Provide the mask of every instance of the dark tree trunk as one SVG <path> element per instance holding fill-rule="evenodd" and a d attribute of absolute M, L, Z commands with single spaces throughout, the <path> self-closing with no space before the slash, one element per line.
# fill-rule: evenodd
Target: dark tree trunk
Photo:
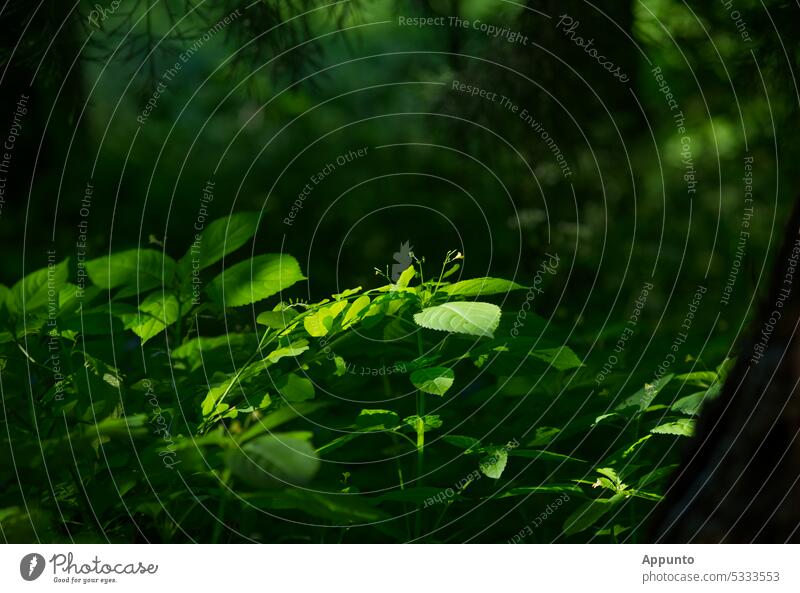
<path fill-rule="evenodd" d="M 800 315 L 800 200 L 787 227 L 783 246 L 776 261 L 771 288 L 735 366 L 727 380 L 720 397 L 702 411 L 695 436 L 686 453 L 685 459 L 658 510 L 658 516 L 653 524 L 652 541 L 673 543 L 694 542 L 701 543 L 800 542 L 800 389 L 800 341 L 798 334 Z"/>

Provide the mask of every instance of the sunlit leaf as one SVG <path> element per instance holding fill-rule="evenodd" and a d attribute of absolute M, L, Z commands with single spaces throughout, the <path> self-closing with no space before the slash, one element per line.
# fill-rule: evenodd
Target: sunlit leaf
<path fill-rule="evenodd" d="M 227 268 L 208 285 L 208 294 L 217 304 L 227 307 L 234 307 L 246 305 L 259 301 L 279 293 L 297 282 L 305 279 L 296 260 L 291 255 L 269 254 L 258 256 Z"/>
<path fill-rule="evenodd" d="M 496 479 L 500 478 L 507 464 L 508 456 L 508 452 L 506 448 L 501 447 L 487 449 L 485 455 L 480 461 L 479 467 L 481 472 L 489 478 Z"/>
<path fill-rule="evenodd" d="M 694 419 L 686 418 L 682 418 L 675 421 L 667 423 L 654 427 L 650 432 L 654 434 L 660 434 L 691 437 L 694 433 L 695 423 Z"/>
<path fill-rule="evenodd" d="M 294 357 L 298 356 L 309 349 L 308 341 L 303 339 L 302 340 L 298 340 L 286 346 L 275 349 L 266 356 L 266 360 L 272 363 L 276 363 L 284 357 Z"/>
<path fill-rule="evenodd" d="M 126 329 L 130 329 L 139 336 L 144 343 L 157 335 L 178 320 L 179 312 L 179 305 L 175 296 L 171 294 L 162 295 L 159 290 L 147 296 L 139 306 L 139 313 L 123 315 L 122 319 L 125 324 Z"/>
<path fill-rule="evenodd" d="M 460 281 L 455 283 L 443 286 L 437 289 L 451 296 L 476 296 L 500 294 L 504 294 L 510 291 L 524 289 L 525 287 L 512 281 L 497 278 L 487 277 Z"/>
<path fill-rule="evenodd" d="M 313 337 L 321 337 L 327 335 L 333 327 L 334 322 L 341 312 L 348 307 L 348 301 L 337 301 L 303 317 L 303 322 L 305 330 Z"/>
<path fill-rule="evenodd" d="M 399 423 L 399 416 L 394 412 L 388 410 L 374 409 L 364 409 L 360 411 L 355 424 L 360 428 L 377 428 L 375 427 L 389 428 L 396 427 Z"/>
<path fill-rule="evenodd" d="M 487 337 L 492 337 L 500 321 L 501 313 L 500 308 L 493 304 L 480 302 L 452 302 L 424 309 L 419 313 L 414 315 L 415 322 L 422 327 L 435 330 Z"/>

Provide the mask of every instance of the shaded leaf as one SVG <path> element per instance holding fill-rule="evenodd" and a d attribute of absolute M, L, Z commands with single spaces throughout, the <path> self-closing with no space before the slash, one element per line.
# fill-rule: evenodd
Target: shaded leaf
<path fill-rule="evenodd" d="M 94 259 L 86 263 L 86 269 L 90 279 L 96 286 L 106 289 L 111 289 L 124 286 L 130 288 L 125 293 L 131 295 L 158 286 L 167 285 L 175 274 L 176 264 L 174 260 L 160 251 L 144 248 L 142 249 L 133 249 Z"/>
<path fill-rule="evenodd" d="M 533 350 L 530 354 L 530 356 L 546 362 L 558 370 L 562 371 L 581 367 L 582 363 L 578 356 L 567 346 L 563 346 L 559 348 Z"/>
<path fill-rule="evenodd" d="M 625 499 L 625 494 L 619 493 L 609 498 L 605 498 L 595 499 L 583 504 L 570 515 L 564 522 L 563 528 L 566 535 L 572 535 L 585 530 L 597 523 L 600 519 Z"/>
<path fill-rule="evenodd" d="M 288 435 L 272 434 L 262 436 L 249 441 L 237 449 L 230 451 L 226 459 L 228 467 L 233 475 L 255 488 L 272 488 L 290 485 L 301 485 L 309 483 L 319 469 L 320 463 L 313 446 L 307 440 Z"/>
<path fill-rule="evenodd" d="M 69 259 L 66 259 L 60 263 L 34 271 L 15 284 L 6 295 L 6 304 L 10 310 L 28 313 L 49 306 L 49 294 L 52 290 L 52 303 L 54 313 L 58 310 L 59 302 L 59 292 L 66 283 Z"/>
<path fill-rule="evenodd" d="M 266 311 L 259 314 L 256 320 L 259 324 L 264 325 L 272 329 L 283 329 L 288 326 L 293 318 L 297 316 L 297 312 L 290 308 L 286 308 L 278 311 Z"/>
<path fill-rule="evenodd" d="M 502 498 L 526 495 L 531 494 L 542 494 L 567 493 L 577 495 L 582 495 L 583 493 L 579 487 L 573 484 L 546 484 L 538 486 L 516 487 L 495 496 L 497 498 Z"/>
<path fill-rule="evenodd" d="M 450 388 L 454 381 L 454 374 L 451 369 L 444 367 L 430 367 L 432 368 L 420 369 L 412 372 L 410 376 L 411 381 L 417 389 L 426 393 L 440 396 L 445 394 Z"/>
<path fill-rule="evenodd" d="M 669 374 L 658 379 L 651 384 L 647 384 L 641 389 L 628 398 L 621 402 L 615 409 L 618 410 L 623 410 L 627 408 L 638 408 L 639 412 L 646 410 L 665 385 L 671 381 L 674 376 L 673 374 Z"/>
<path fill-rule="evenodd" d="M 196 269 L 204 269 L 245 244 L 255 233 L 257 229 L 259 213 L 255 212 L 241 212 L 215 220 L 205 227 L 199 238 L 181 259 L 180 264 L 184 270 L 191 269 L 193 263 L 200 267 Z"/>
<path fill-rule="evenodd" d="M 300 402 L 313 399 L 315 395 L 314 385 L 311 380 L 293 373 L 279 378 L 277 382 L 277 387 L 279 391 L 288 402 Z"/>

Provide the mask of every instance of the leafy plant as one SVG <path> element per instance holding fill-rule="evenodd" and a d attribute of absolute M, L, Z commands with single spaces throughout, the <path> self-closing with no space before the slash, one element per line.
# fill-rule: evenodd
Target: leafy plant
<path fill-rule="evenodd" d="M 563 515 L 538 525 L 530 541 L 635 539 L 675 463 L 675 441 L 690 434 L 701 403 L 717 394 L 727 368 L 660 377 L 638 389 L 629 389 L 624 379 L 597 392 L 590 366 L 564 342 L 562 331 L 529 311 L 522 326 L 518 321 L 524 285 L 495 277 L 452 281 L 462 254 L 448 252 L 438 275 L 425 280 L 424 261 L 414 258 L 395 283 L 387 277 L 374 288 L 353 288 L 309 304 L 287 292 L 305 279 L 297 260 L 288 254 L 263 254 L 229 265 L 230 256 L 255 235 L 255 215 L 245 213 L 213 222 L 179 261 L 154 249 L 135 249 L 100 257 L 72 269 L 68 260 L 34 272 L 9 289 L 0 286 L 0 372 L 3 400 L 3 492 L 0 496 L 0 522 L 8 541 L 506 541 L 552 500 L 568 495 Z"/>

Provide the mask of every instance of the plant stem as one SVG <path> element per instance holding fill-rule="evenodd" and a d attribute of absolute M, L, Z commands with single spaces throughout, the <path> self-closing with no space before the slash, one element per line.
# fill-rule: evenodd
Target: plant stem
<path fill-rule="evenodd" d="M 423 391 L 417 389 L 416 408 L 416 413 L 418 417 L 416 429 L 417 429 L 417 454 L 418 458 L 417 479 L 417 486 L 422 486 L 422 478 L 424 471 L 424 435 L 425 427 L 424 423 L 425 407 L 425 395 Z M 422 358 L 424 351 L 421 334 L 418 330 L 417 335 L 418 353 L 420 358 Z"/>
<path fill-rule="evenodd" d="M 182 308 L 182 303 L 180 299 L 180 294 L 176 294 L 176 299 L 178 303 L 177 319 L 175 325 L 174 333 L 175 349 L 181 345 L 182 329 L 182 317 L 183 313 Z"/>
<path fill-rule="evenodd" d="M 225 469 L 222 473 L 220 478 L 222 487 L 220 490 L 220 497 L 216 519 L 218 519 L 214 526 L 212 537 L 212 543 L 215 544 L 219 543 L 221 537 L 224 524 L 225 513 L 227 505 L 228 493 L 227 487 L 229 484 L 231 476 L 230 470 Z"/>
<path fill-rule="evenodd" d="M 417 403 L 416 408 L 418 419 L 416 425 L 417 439 L 416 443 L 417 451 L 417 486 L 421 486 L 421 483 L 424 471 L 424 455 L 425 427 L 424 418 L 425 408 L 424 393 L 418 390 L 417 395 Z"/>
<path fill-rule="evenodd" d="M 416 403 L 416 412 L 417 418 L 416 427 L 417 439 L 416 443 L 417 451 L 417 474 L 416 487 L 422 487 L 423 483 L 424 467 L 424 455 L 425 425 L 424 421 L 425 407 L 425 403 L 424 394 L 421 390 L 417 390 Z M 415 530 L 415 538 L 419 538 L 421 533 L 422 523 L 422 509 L 418 506 L 416 515 Z M 423 354 L 423 347 L 421 334 L 417 331 L 417 339 L 419 355 L 421 358 Z"/>

